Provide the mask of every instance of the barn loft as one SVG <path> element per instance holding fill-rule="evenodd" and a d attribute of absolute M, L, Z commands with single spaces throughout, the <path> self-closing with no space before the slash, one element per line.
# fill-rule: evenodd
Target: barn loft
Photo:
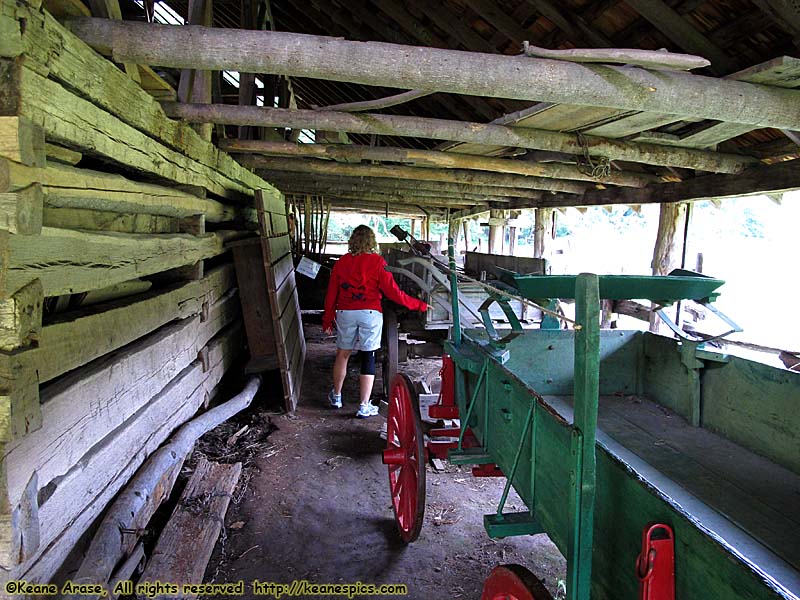
<path fill-rule="evenodd" d="M 722 207 L 732 198 L 764 194 L 777 201 L 800 186 L 800 5 L 794 0 L 165 0 L 0 0 L 0 396 L 2 435 L 0 568 L 7 597 L 102 597 L 96 588 L 62 588 L 65 582 L 104 586 L 112 597 L 213 597 L 201 592 L 127 588 L 138 582 L 197 583 L 242 577 L 246 597 L 261 572 L 284 584 L 307 574 L 311 583 L 383 580 L 393 560 L 403 561 L 407 598 L 472 597 L 494 563 L 420 571 L 439 551 L 416 540 L 432 519 L 446 546 L 484 538 L 454 514 L 468 505 L 441 492 L 467 493 L 452 478 L 469 468 L 435 466 L 437 515 L 424 514 L 426 459 L 474 466 L 472 474 L 497 477 L 480 489 L 501 506 L 482 523 L 492 539 L 548 533 L 555 557 L 492 571 L 481 598 L 655 599 L 800 597 L 797 502 L 800 487 L 798 347 L 758 348 L 781 358 L 785 368 L 731 355 L 679 321 L 681 305 L 697 299 L 714 318 L 718 280 L 683 270 L 692 205 L 707 199 Z M 432 305 L 418 339 L 406 345 L 408 315 L 390 306 L 383 314 L 384 339 L 373 397 L 383 413 L 373 421 L 326 421 L 325 436 L 368 440 L 330 449 L 313 433 L 333 414 L 318 405 L 328 386 L 334 346 L 314 320 L 335 259 L 327 234 L 343 213 L 405 223 L 381 249 L 402 288 Z M 558 215 L 577 208 L 658 205 L 658 233 L 636 251 L 652 259 L 652 272 L 635 280 L 588 275 L 556 280 L 545 260 Z M 267 422 L 276 402 L 285 414 L 275 438 L 309 458 L 294 472 L 291 459 L 276 459 L 273 482 L 265 457 L 214 461 L 214 438 L 228 450 Z M 244 480 L 261 511 L 232 522 L 225 514 Z M 241 528 L 237 559 L 258 559 L 250 571 L 225 562 L 225 540 Z M 347 555 L 386 537 L 386 551 L 366 568 Z M 428 356 L 441 378 L 412 377 L 405 356 Z M 516 252 L 521 214 L 533 215 L 533 252 Z M 352 513 L 313 504 L 341 483 Z M 644 325 L 631 331 L 610 328 L 615 314 L 638 318 Z M 393 519 L 389 528 L 368 518 L 372 505 Z M 270 533 L 295 540 L 281 556 Z M 331 536 L 312 557 L 298 555 L 323 536 Z M 304 507 L 311 520 L 292 520 L 291 503 Z M 486 246 L 474 252 L 475 228 L 483 226 Z"/>

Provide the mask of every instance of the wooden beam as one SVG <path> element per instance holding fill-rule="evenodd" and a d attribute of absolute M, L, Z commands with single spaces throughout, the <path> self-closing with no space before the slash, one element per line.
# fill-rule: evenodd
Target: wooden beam
<path fill-rule="evenodd" d="M 512 188 L 431 182 L 423 182 L 396 180 L 385 178 L 368 178 L 346 179 L 341 177 L 329 176 L 298 177 L 297 173 L 285 173 L 270 171 L 261 173 L 284 193 L 299 191 L 312 194 L 339 193 L 376 193 L 410 195 L 483 201 L 488 198 L 501 197 L 511 197 L 537 200 L 541 197 L 542 192 Z"/>
<path fill-rule="evenodd" d="M 581 140 L 574 134 L 501 125 L 473 123 L 436 119 L 371 113 L 361 114 L 305 110 L 290 110 L 260 107 L 243 107 L 228 105 L 189 105 L 172 103 L 163 105 L 167 114 L 191 122 L 214 122 L 232 125 L 257 125 L 273 127 L 306 128 L 328 131 L 345 131 L 355 133 L 427 138 L 496 146 L 517 147 L 567 153 L 582 156 L 585 150 L 593 156 L 605 156 L 612 159 L 717 172 L 736 173 L 757 162 L 748 157 L 648 143 L 635 143 L 585 135 Z"/>
<path fill-rule="evenodd" d="M 421 24 L 399 3 L 392 0 L 378 0 L 378 11 L 365 0 L 349 0 L 345 7 L 357 16 L 358 20 L 366 24 L 375 33 L 371 33 L 358 26 L 353 27 L 354 20 L 345 16 L 342 5 L 333 3 L 329 0 L 325 2 L 318 2 L 319 9 L 332 19 L 339 19 L 344 28 L 343 37 L 350 40 L 353 35 L 358 35 L 363 42 L 378 39 L 386 39 L 393 43 L 413 43 L 417 41 L 427 46 L 447 48 L 448 44 Z M 480 98 L 463 97 L 458 99 L 438 95 L 431 98 L 431 102 L 440 106 L 455 117 L 462 119 L 471 119 L 468 111 L 461 107 L 460 103 L 470 106 L 482 117 L 490 119 L 493 117 L 491 108 Z M 382 10 L 388 21 L 381 20 L 379 15 Z M 405 30 L 407 35 L 400 35 L 399 30 Z M 392 27 L 392 20 L 399 25 Z M 350 26 L 344 25 L 349 20 Z"/>
<path fill-rule="evenodd" d="M 41 232 L 43 217 L 43 192 L 40 184 L 34 183 L 15 192 L 0 192 L 0 230 L 19 235 L 36 235 Z"/>
<path fill-rule="evenodd" d="M 0 158 L 0 194 L 11 192 L 18 193 L 24 190 L 30 194 L 38 186 L 43 190 L 45 207 L 96 210 L 109 212 L 147 214 L 181 218 L 203 213 L 208 222 L 234 221 L 238 218 L 255 220 L 253 209 L 226 205 L 211 199 L 201 198 L 174 188 L 136 181 L 114 174 L 53 164 L 45 168 L 28 167 Z"/>
<path fill-rule="evenodd" d="M 257 169 L 267 169 L 291 172 L 310 173 L 351 177 L 380 177 L 411 180 L 449 182 L 455 183 L 510 187 L 539 190 L 560 191 L 571 193 L 581 193 L 590 186 L 584 182 L 536 178 L 527 176 L 477 172 L 464 170 L 423 168 L 396 166 L 333 163 L 311 159 L 295 159 L 249 156 L 242 158 L 242 164 Z"/>
<path fill-rule="evenodd" d="M 108 115 L 113 115 L 123 122 L 144 133 L 150 138 L 220 173 L 233 182 L 232 188 L 246 195 L 252 195 L 252 190 L 263 188 L 264 182 L 203 139 L 188 125 L 166 118 L 158 102 L 110 61 L 104 60 L 47 12 L 34 10 L 24 3 L 17 3 L 11 10 L 0 13 L 0 31 L 11 31 L 17 37 L 0 35 L 0 56 L 14 58 L 24 51 L 26 65 L 53 80 L 80 91 L 82 96 L 104 110 L 102 119 L 111 120 Z M 150 155 L 151 163 L 160 154 L 157 150 Z M 53 102 L 59 111 L 62 98 Z"/>
<path fill-rule="evenodd" d="M 413 216 L 419 218 L 429 215 L 435 215 L 442 218 L 447 212 L 435 207 L 424 207 L 412 204 L 403 204 L 395 202 L 382 204 L 378 202 L 367 202 L 338 197 L 334 196 L 325 196 L 325 201 L 330 203 L 333 210 L 341 212 L 359 212 L 367 214 L 399 215 L 408 216 Z"/>
<path fill-rule="evenodd" d="M 426 207 L 464 207 L 488 201 L 484 196 L 472 199 L 460 198 L 445 198 L 438 196 L 426 196 L 420 193 L 391 193 L 369 192 L 350 192 L 333 189 L 326 192 L 318 192 L 314 195 L 329 196 L 344 199 L 372 202 L 384 205 L 388 203 L 396 202 Z M 286 190 L 286 195 L 307 195 L 313 192 L 301 187 Z M 491 200 L 495 202 L 509 202 L 512 198 L 492 197 Z"/>
<path fill-rule="evenodd" d="M 173 320 L 186 318 L 201 312 L 204 305 L 213 306 L 234 284 L 233 266 L 225 265 L 211 270 L 202 280 L 172 285 L 163 290 L 117 301 L 112 305 L 100 305 L 72 313 L 66 313 L 41 329 L 38 346 L 14 355 L 0 355 L 0 376 L 6 377 L 14 373 L 25 371 L 36 373 L 42 384 L 136 340 Z"/>
<path fill-rule="evenodd" d="M 56 296 L 92 290 L 196 262 L 222 253 L 226 235 L 223 231 L 196 237 L 188 235 L 156 235 L 85 232 L 42 227 L 41 236 L 19 236 L 0 231 L 0 253 L 7 258 L 9 269 L 0 272 L 0 297 L 8 297 L 34 279 L 41 279 L 45 296 Z M 97 275 L 101 268 L 103 273 L 102 278 Z"/>
<path fill-rule="evenodd" d="M 625 0 L 625 2 L 651 23 L 670 40 L 685 51 L 708 58 L 712 62 L 711 69 L 718 74 L 724 74 L 734 72 L 738 67 L 738 63 L 696 29 L 691 23 L 661 0 Z"/>
<path fill-rule="evenodd" d="M 597 179 L 575 166 L 555 163 L 538 163 L 457 153 L 446 153 L 434 151 L 383 147 L 374 147 L 333 144 L 297 144 L 274 142 L 251 142 L 232 140 L 221 144 L 222 149 L 232 152 L 246 152 L 272 156 L 325 158 L 340 161 L 377 161 L 409 164 L 422 167 L 454 168 L 559 179 L 588 181 L 601 183 L 639 187 L 658 180 L 648 174 L 614 171 L 606 179 Z"/>
<path fill-rule="evenodd" d="M 267 72 L 406 89 L 425 89 L 462 94 L 668 113 L 684 116 L 751 124 L 764 127 L 800 129 L 800 93 L 735 81 L 720 80 L 684 73 L 624 67 L 588 65 L 519 56 L 513 57 L 376 43 L 363 43 L 301 34 L 192 27 L 175 27 L 129 22 L 109 22 L 93 19 L 75 19 L 68 22 L 71 29 L 88 43 L 116 59 L 178 68 L 229 69 L 251 72 Z"/>
<path fill-rule="evenodd" d="M 419 182 L 377 177 L 361 177 L 356 180 L 352 180 L 330 175 L 307 175 L 277 171 L 260 170 L 259 173 L 279 189 L 290 187 L 294 184 L 312 187 L 321 192 L 334 188 L 344 191 L 367 191 L 371 190 L 389 192 L 417 192 L 430 196 L 441 195 L 445 197 L 459 197 L 465 194 L 489 196 L 512 196 L 522 198 L 539 199 L 543 193 L 533 190 L 493 186 L 439 182 Z"/>
<path fill-rule="evenodd" d="M 399 199 L 424 204 L 443 206 L 480 203 L 489 200 L 500 202 L 507 202 L 520 199 L 514 196 L 470 194 L 452 194 L 407 188 L 397 189 L 362 186 L 357 187 L 347 184 L 339 186 L 335 185 L 324 185 L 318 186 L 311 183 L 299 183 L 295 185 L 286 183 L 281 187 L 285 194 L 299 195 L 303 194 L 318 195 L 333 195 L 365 199 L 373 197 L 380 200 L 386 200 Z"/>
<path fill-rule="evenodd" d="M 632 205 L 651 203 L 670 203 L 697 200 L 779 193 L 800 189 L 800 160 L 793 160 L 771 165 L 753 167 L 736 176 L 708 175 L 677 183 L 665 183 L 639 188 L 617 188 L 613 190 L 589 190 L 580 198 L 568 195 L 553 195 L 545 196 L 539 206 L 588 206 L 622 204 Z"/>
<path fill-rule="evenodd" d="M 86 152 L 135 170 L 146 172 L 166 180 L 203 187 L 217 195 L 239 200 L 249 189 L 217 170 L 187 157 L 185 153 L 167 147 L 141 131 L 115 118 L 92 102 L 74 94 L 54 81 L 14 62 L 0 60 L 0 71 L 8 84 L 0 90 L 0 114 L 25 117 L 43 128 L 47 137 L 53 141 L 81 148 Z"/>
<path fill-rule="evenodd" d="M 0 156 L 22 164 L 40 167 L 44 166 L 45 160 L 45 138 L 43 129 L 35 125 L 27 119 L 15 116 L 0 117 Z"/>

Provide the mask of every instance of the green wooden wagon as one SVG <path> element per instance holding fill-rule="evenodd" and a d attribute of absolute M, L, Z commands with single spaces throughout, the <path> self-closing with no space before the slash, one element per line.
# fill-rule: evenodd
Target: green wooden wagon
<path fill-rule="evenodd" d="M 453 363 L 445 362 L 442 401 L 429 410 L 434 417 L 460 417 L 459 429 L 432 431 L 426 448 L 411 381 L 399 374 L 391 383 L 385 456 L 399 534 L 408 543 L 419 535 L 424 513 L 426 456 L 446 448 L 452 463 L 475 465 L 474 474 L 503 473 L 508 479 L 496 512 L 483 518 L 486 531 L 493 538 L 546 532 L 567 559 L 567 598 L 573 600 L 682 599 L 797 599 L 800 589 L 800 375 L 709 350 L 699 340 L 675 340 L 647 332 L 599 329 L 599 308 L 601 298 L 649 299 L 664 304 L 681 299 L 712 301 L 722 280 L 686 276 L 625 278 L 584 274 L 565 278 L 543 276 L 511 277 L 519 293 L 530 298 L 556 297 L 576 299 L 576 317 L 573 329 L 515 331 L 504 337 L 485 329 L 461 329 L 456 321 L 445 351 Z M 521 566 L 500 566 L 487 579 L 483 596 L 485 600 L 550 598 L 543 586 Z M 525 512 L 505 513 L 505 500 L 512 485 L 528 508 Z M 457 436 L 458 441 L 436 446 L 436 435 Z"/>

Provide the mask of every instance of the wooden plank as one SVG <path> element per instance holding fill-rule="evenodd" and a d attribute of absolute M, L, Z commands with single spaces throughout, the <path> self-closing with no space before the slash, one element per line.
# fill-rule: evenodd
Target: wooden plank
<path fill-rule="evenodd" d="M 228 464 L 211 463 L 204 458 L 197 463 L 194 472 L 189 480 L 173 513 L 160 535 L 149 561 L 139 581 L 144 582 L 159 581 L 186 584 L 202 584 L 205 570 L 223 525 L 228 506 L 242 470 L 242 463 Z M 181 598 L 196 598 L 197 594 L 181 594 Z M 158 594 L 155 598 L 164 598 Z"/>
<path fill-rule="evenodd" d="M 277 355 L 277 345 L 281 340 L 276 335 L 273 321 L 270 311 L 263 257 L 260 243 L 258 239 L 254 239 L 252 243 L 234 245 L 232 249 L 236 266 L 236 272 L 243 312 L 243 316 L 251 358 L 260 365 L 270 357 Z"/>
<path fill-rule="evenodd" d="M 136 213 L 125 213 L 69 208 L 59 208 L 47 207 L 44 211 L 44 226 L 52 228 L 69 229 L 89 231 L 101 231 L 123 233 L 154 234 L 179 233 L 179 220 L 174 217 Z"/>
<path fill-rule="evenodd" d="M 224 373 L 234 361 L 241 346 L 241 329 L 234 325 L 222 332 L 208 345 L 212 368 L 204 374 L 201 360 L 197 360 L 179 374 L 137 414 L 120 425 L 112 436 L 108 436 L 83 457 L 81 461 L 44 494 L 39 507 L 39 517 L 41 542 L 37 553 L 30 559 L 10 569 L 9 576 L 34 581 L 49 581 L 91 525 L 149 455 L 159 447 L 172 431 L 192 417 L 215 390 Z"/>
<path fill-rule="evenodd" d="M 44 383 L 125 345 L 153 331 L 172 320 L 185 318 L 200 313 L 204 304 L 212 305 L 234 285 L 234 274 L 231 265 L 223 265 L 211 271 L 203 280 L 189 282 L 140 296 L 61 315 L 54 322 L 43 327 L 38 346 L 27 351 L 13 354 L 0 352 L 0 381 L 14 381 L 22 373 L 34 373 L 38 375 L 38 382 Z"/>
<path fill-rule="evenodd" d="M 41 233 L 43 214 L 43 192 L 40 184 L 34 183 L 15 192 L 0 192 L 0 229 L 12 234 L 27 235 L 36 235 Z"/>
<path fill-rule="evenodd" d="M 45 296 L 55 296 L 97 289 L 195 262 L 224 252 L 223 244 L 227 233 L 218 232 L 200 237 L 180 234 L 168 234 L 158 235 L 76 231 L 43 227 L 41 236 L 17 236 L 0 231 L 0 253 L 11 267 L 9 270 L 0 272 L 0 297 L 8 297 L 34 279 L 41 279 Z M 98 278 L 101 270 L 103 278 Z"/>
<path fill-rule="evenodd" d="M 240 216 L 247 220 L 254 220 L 255 216 L 253 210 L 223 204 L 215 200 L 202 198 L 170 187 L 134 181 L 119 175 L 61 165 L 51 164 L 44 168 L 32 168 L 0 158 L 0 193 L 19 190 L 40 183 L 45 196 L 44 202 L 49 207 L 99 210 L 112 212 L 153 214 L 175 217 L 185 217 L 203 213 L 209 222 L 233 221 Z"/>
<path fill-rule="evenodd" d="M 43 419 L 41 428 L 22 438 L 8 443 L 3 450 L 7 473 L 8 496 L 13 503 L 21 496 L 25 483 L 32 472 L 38 473 L 39 487 L 43 488 L 71 470 L 91 448 L 113 432 L 122 423 L 136 414 L 178 374 L 197 360 L 198 354 L 218 332 L 234 321 L 239 315 L 239 300 L 235 293 L 221 297 L 211 308 L 209 319 L 204 321 L 197 315 L 168 325 L 128 346 L 109 354 L 41 389 Z"/>
<path fill-rule="evenodd" d="M 0 156 L 22 164 L 41 167 L 45 162 L 45 139 L 43 129 L 35 125 L 27 119 L 16 116 L 0 117 Z"/>
<path fill-rule="evenodd" d="M 15 57 L 24 51 L 26 55 L 26 63 L 42 74 L 80 91 L 88 99 L 130 125 L 195 160 L 229 177 L 238 184 L 233 188 L 249 196 L 254 188 L 269 188 L 264 181 L 237 163 L 226 154 L 218 151 L 215 146 L 202 140 L 189 125 L 166 118 L 158 102 L 109 61 L 102 60 L 89 48 L 46 12 L 32 10 L 20 3 L 10 7 L 11 14 L 0 12 L 0 30 L 12 32 L 15 36 L 0 37 L 0 56 Z"/>
<path fill-rule="evenodd" d="M 4 94 L 0 96 L 0 114 L 24 116 L 43 129 L 48 139 L 78 148 L 83 151 L 138 171 L 143 171 L 167 180 L 203 187 L 220 196 L 237 200 L 246 189 L 217 171 L 165 146 L 144 133 L 117 119 L 101 108 L 67 90 L 57 83 L 15 63 L 0 60 L 0 72 L 8 83 Z"/>

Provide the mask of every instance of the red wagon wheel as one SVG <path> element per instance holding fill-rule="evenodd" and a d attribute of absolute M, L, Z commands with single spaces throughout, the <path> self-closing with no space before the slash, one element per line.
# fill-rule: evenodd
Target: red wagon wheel
<path fill-rule="evenodd" d="M 424 443 L 417 397 L 410 379 L 405 374 L 398 374 L 392 379 L 388 401 L 387 436 L 387 446 L 383 453 L 383 461 L 388 467 L 391 497 L 396 521 L 402 540 L 407 543 L 413 542 L 419 535 L 423 522 L 425 503 L 425 462 Z"/>
<path fill-rule="evenodd" d="M 481 600 L 552 600 L 552 597 L 540 580 L 524 567 L 516 564 L 500 565 L 492 570 L 484 585 Z"/>

